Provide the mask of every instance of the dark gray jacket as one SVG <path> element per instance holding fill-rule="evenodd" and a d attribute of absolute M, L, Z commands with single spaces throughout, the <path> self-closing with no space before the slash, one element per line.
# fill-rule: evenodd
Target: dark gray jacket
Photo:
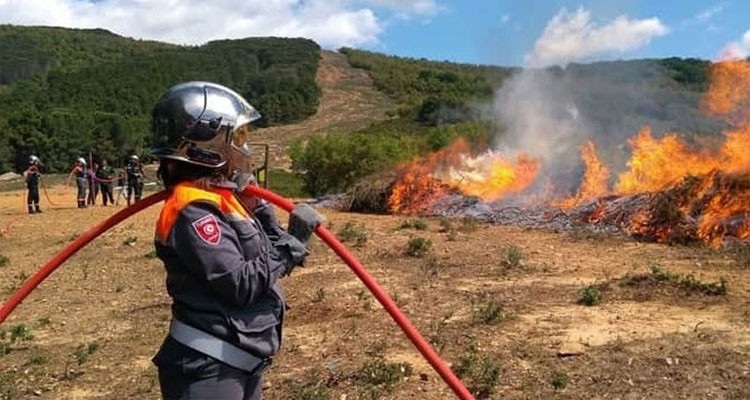
<path fill-rule="evenodd" d="M 157 224 L 156 250 L 167 271 L 167 291 L 173 299 L 172 312 L 174 318 L 240 347 L 260 357 L 272 356 L 277 353 L 280 345 L 284 308 L 283 296 L 277 282 L 291 266 L 292 262 L 287 252 L 277 249 L 257 221 L 243 209 L 229 188 L 215 188 L 209 191 L 189 185 L 181 184 L 174 188 L 171 197 L 166 201 Z"/>

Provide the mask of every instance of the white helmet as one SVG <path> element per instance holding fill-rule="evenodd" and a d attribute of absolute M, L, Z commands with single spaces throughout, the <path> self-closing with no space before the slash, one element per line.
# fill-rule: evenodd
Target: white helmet
<path fill-rule="evenodd" d="M 87 165 L 86 161 L 83 157 L 79 157 L 77 160 L 77 162 L 83 165 L 83 166 Z"/>
<path fill-rule="evenodd" d="M 38 164 L 40 163 L 40 159 L 36 156 L 35 155 L 31 155 L 29 158 L 29 164 L 34 165 L 34 164 Z"/>
<path fill-rule="evenodd" d="M 139 161 L 139 157 L 136 155 L 131 155 L 130 158 L 131 161 Z"/>

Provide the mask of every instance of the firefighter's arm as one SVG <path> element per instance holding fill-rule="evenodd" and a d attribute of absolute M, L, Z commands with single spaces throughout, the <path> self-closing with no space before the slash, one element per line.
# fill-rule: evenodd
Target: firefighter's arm
<path fill-rule="evenodd" d="M 278 279 L 290 268 L 293 262 L 290 254 L 286 254 L 267 244 L 258 231 L 250 232 L 244 240 L 252 240 L 258 246 L 262 246 L 257 257 L 245 261 L 241 240 L 214 205 L 202 203 L 193 203 L 182 210 L 170 236 L 171 245 L 178 250 L 180 260 L 197 276 L 205 280 L 206 284 L 226 301 L 240 307 L 250 304 L 259 296 L 265 293 L 273 287 Z"/>

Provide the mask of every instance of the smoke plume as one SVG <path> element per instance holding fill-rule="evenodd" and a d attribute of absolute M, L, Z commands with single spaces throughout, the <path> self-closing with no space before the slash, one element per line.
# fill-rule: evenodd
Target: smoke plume
<path fill-rule="evenodd" d="M 590 101 L 597 95 L 607 95 L 607 87 L 578 69 L 583 66 L 576 64 L 571 72 L 568 66 L 571 62 L 589 60 L 594 57 L 633 50 L 645 45 L 654 37 L 666 34 L 668 30 L 657 18 L 634 20 L 621 15 L 606 24 L 597 24 L 592 21 L 589 11 L 581 8 L 573 13 L 563 9 L 550 20 L 526 58 L 526 66 L 507 80 L 497 92 L 493 104 L 494 115 L 502 131 L 498 133 L 494 145 L 496 151 L 521 151 L 540 161 L 542 178 L 552 181 L 557 189 L 571 189 L 581 174 L 579 147 L 589 140 L 596 142 L 596 135 L 602 135 L 602 121 L 595 118 L 600 113 L 592 112 L 587 108 L 604 106 Z M 614 127 L 605 128 L 611 134 Z M 560 66 L 548 67 L 554 63 Z"/>

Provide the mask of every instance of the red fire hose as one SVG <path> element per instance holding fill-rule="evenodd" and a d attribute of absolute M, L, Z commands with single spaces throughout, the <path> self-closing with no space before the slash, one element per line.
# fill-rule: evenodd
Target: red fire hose
<path fill-rule="evenodd" d="M 315 230 L 316 235 L 332 249 L 351 269 L 380 303 L 392 318 L 402 329 L 409 339 L 446 383 L 461 400 L 474 400 L 473 396 L 448 366 L 421 335 L 416 328 L 377 282 L 360 263 L 352 253 L 324 226 L 320 225 Z M 287 199 L 272 192 L 250 184 L 244 192 L 264 199 L 290 213 L 296 205 Z"/>
<path fill-rule="evenodd" d="M 0 323 L 4 322 L 8 316 L 36 287 L 70 257 L 97 237 L 124 220 L 150 206 L 164 200 L 168 197 L 169 192 L 165 191 L 161 191 L 145 198 L 124 209 L 119 211 L 104 221 L 85 232 L 56 255 L 45 264 L 33 275 L 5 302 L 0 310 Z"/>
<path fill-rule="evenodd" d="M 320 225 L 315 231 L 318 236 L 322 240 L 349 265 L 352 270 L 365 285 L 393 319 L 401 328 L 410 340 L 435 370 L 461 400 L 474 400 L 473 396 L 458 378 L 443 361 L 383 289 L 358 261 L 329 230 Z M 44 265 L 32 276 L 5 302 L 0 310 L 0 325 L 17 306 L 45 279 L 69 258 L 78 251 L 100 235 L 129 217 L 167 198 L 170 192 L 163 190 L 147 197 L 116 213 L 101 223 L 85 232 Z M 250 194 L 265 199 L 288 212 L 292 211 L 295 205 L 290 201 L 272 192 L 257 186 L 248 186 L 246 191 Z"/>

